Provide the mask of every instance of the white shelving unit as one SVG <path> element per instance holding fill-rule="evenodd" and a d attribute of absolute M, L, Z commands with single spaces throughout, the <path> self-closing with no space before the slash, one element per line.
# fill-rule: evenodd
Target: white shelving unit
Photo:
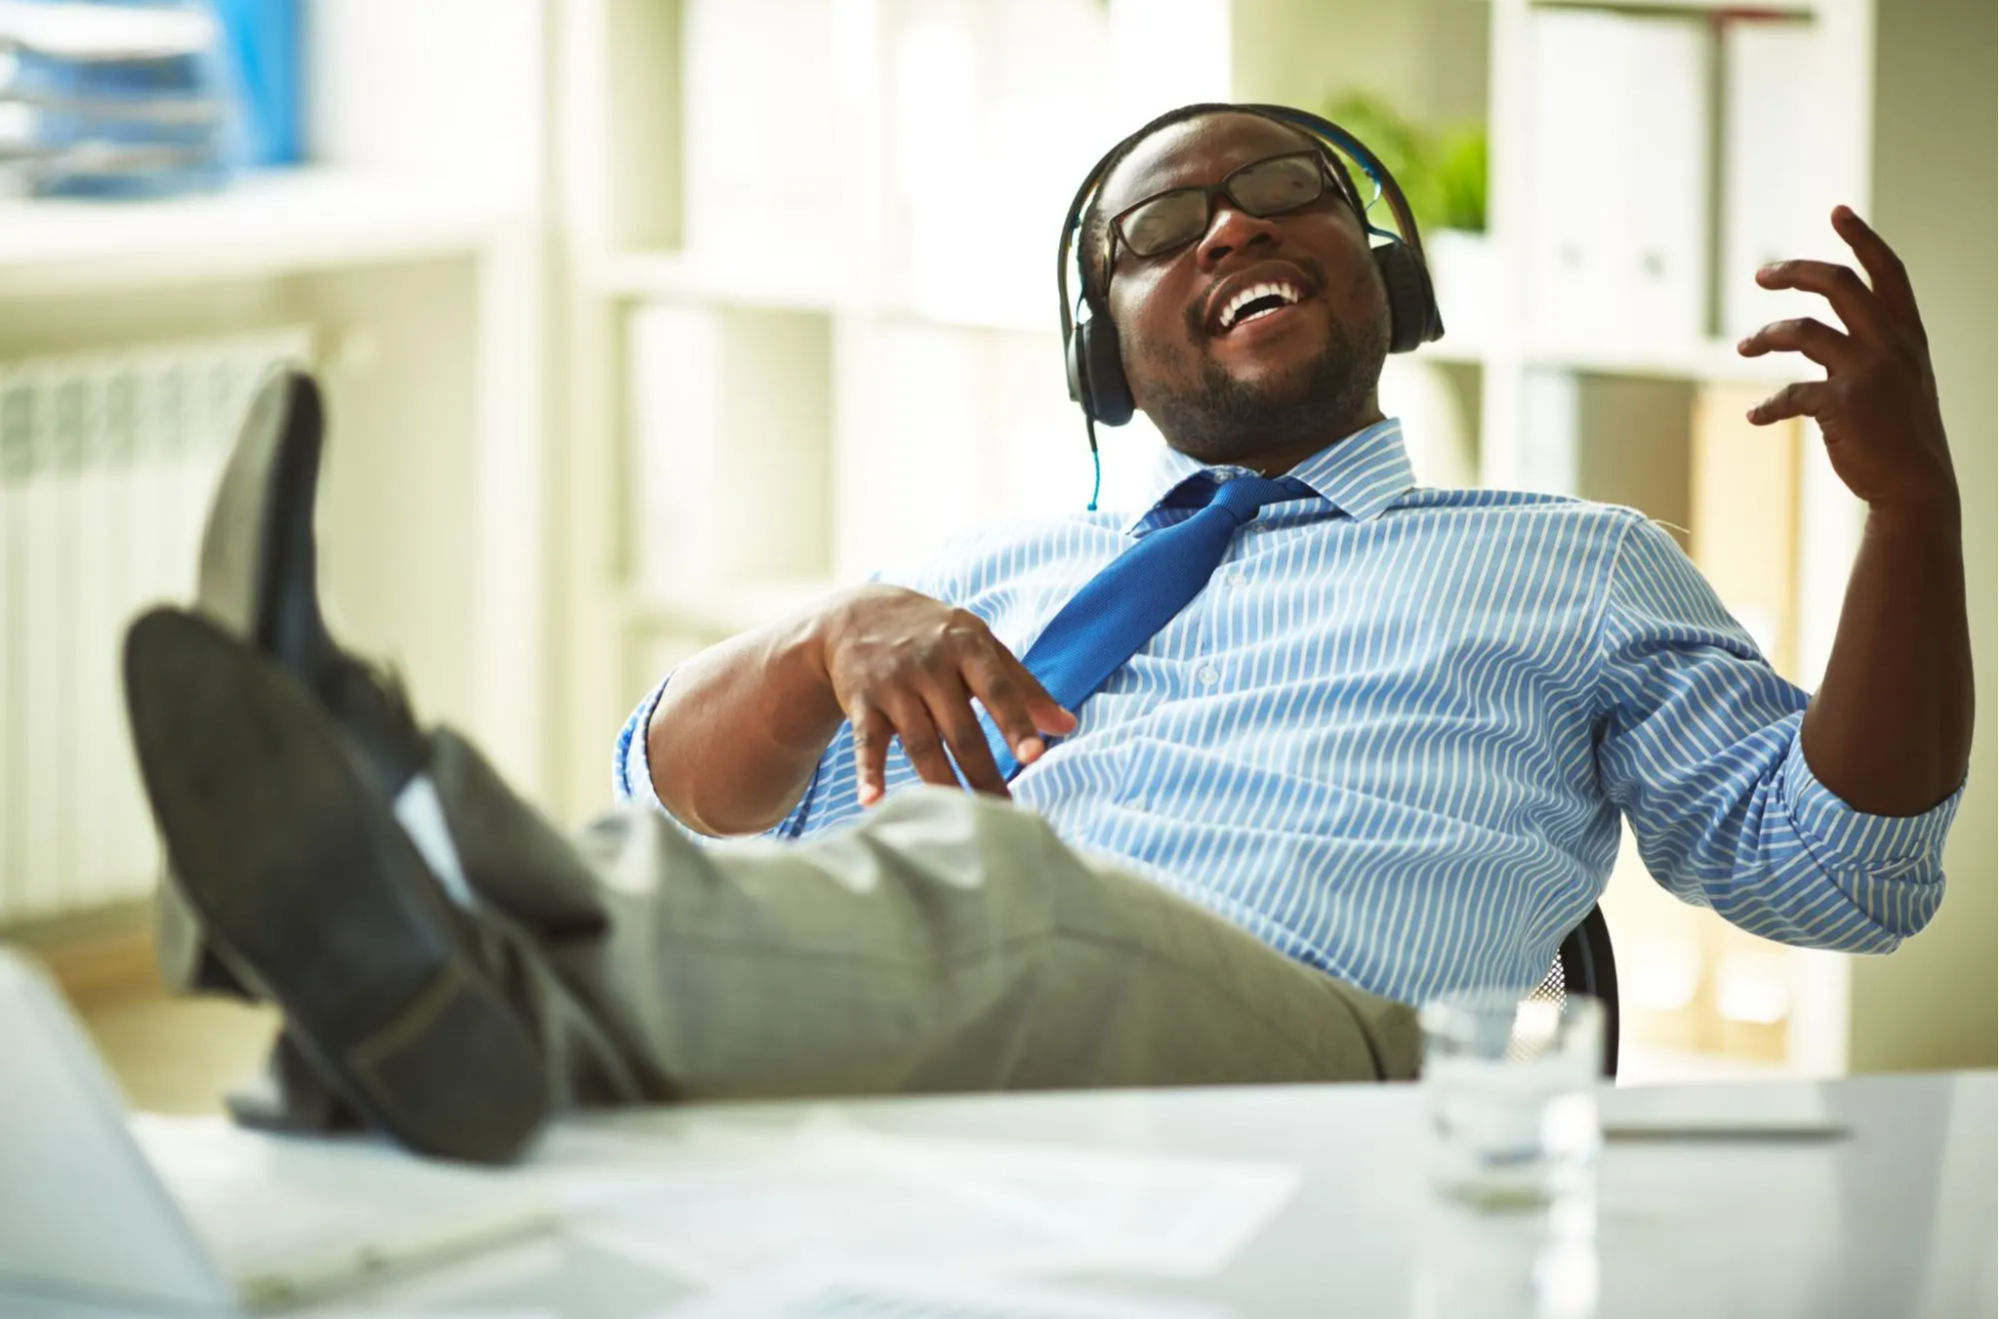
<path fill-rule="evenodd" d="M 405 673 L 425 719 L 449 721 L 477 737 L 514 781 L 533 794 L 544 785 L 544 689 L 543 344 L 544 221 L 540 210 L 545 18 L 543 0 L 439 1 L 415 13 L 396 0 L 325 0 L 307 7 L 312 164 L 239 179 L 217 192 L 140 202 L 0 201 L 0 361 L 89 359 L 303 328 L 327 399 L 330 431 L 321 491 L 322 586 L 341 639 Z M 162 566 L 181 599 L 193 590 L 195 563 Z M 454 40 L 472 18 L 488 40 L 475 52 Z M 451 115 L 475 118 L 485 135 L 461 134 Z M 39 634 L 22 641 L 29 648 L 64 644 Z M 502 168 L 480 151 L 497 137 Z M 199 505 L 206 490 L 174 492 Z"/>

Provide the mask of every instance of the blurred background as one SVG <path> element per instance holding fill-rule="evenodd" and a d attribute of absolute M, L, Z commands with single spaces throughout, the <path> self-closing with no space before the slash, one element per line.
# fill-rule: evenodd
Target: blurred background
<path fill-rule="evenodd" d="M 131 767 L 115 673 L 120 628 L 145 602 L 189 596 L 203 506 L 250 388 L 274 360 L 307 362 L 328 388 L 332 428 L 321 518 L 324 582 L 341 635 L 407 674 L 424 716 L 471 730 L 516 783 L 570 824 L 609 804 L 612 739 L 630 706 L 677 659 L 987 517 L 1082 508 L 1092 488 L 1087 445 L 1063 383 L 1051 265 L 1061 216 L 1082 173 L 1112 142 L 1160 110 L 1194 99 L 1276 100 L 1331 114 L 1373 145 L 1402 179 L 1424 225 L 1449 337 L 1391 365 L 1382 386 L 1425 484 L 1529 487 L 1636 505 L 1670 526 L 1779 668 L 1809 688 L 1824 664 L 1860 522 L 1807 425 L 1748 428 L 1742 409 L 1798 372 L 1793 362 L 1738 360 L 1733 339 L 1797 305 L 1753 286 L 1754 267 L 1780 255 L 1842 256 L 1826 213 L 1851 202 L 1902 251 L 1922 299 L 1965 497 L 1966 548 L 1983 712 L 1939 920 L 1890 959 L 1784 950 L 1663 895 L 1627 853 L 1605 903 L 1621 969 L 1627 1080 L 1993 1065 L 1995 1040 L 1994 623 L 1995 105 L 1994 7 L 1985 0 L 1397 0 L 174 0 L 146 5 L 0 0 L 0 935 L 38 948 L 83 1008 L 140 1104 L 205 1108 L 269 1037 L 268 1017 L 222 1004 L 164 1005 L 153 990 L 146 915 L 158 853 Z M 1120 505 L 1161 441 L 1140 422 L 1104 435 L 1104 503 Z"/>

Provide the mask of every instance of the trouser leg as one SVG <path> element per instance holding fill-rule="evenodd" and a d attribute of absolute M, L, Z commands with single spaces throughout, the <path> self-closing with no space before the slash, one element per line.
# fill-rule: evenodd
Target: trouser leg
<path fill-rule="evenodd" d="M 606 922 L 596 933 L 546 944 L 555 977 L 620 1041 L 653 1098 L 828 1095 L 1103 1086 L 1400 1079 L 1416 1074 L 1417 1034 L 1409 1009 L 1352 988 L 1279 954 L 1246 932 L 1155 885 L 1068 849 L 1039 817 L 1002 803 L 940 788 L 901 793 L 857 827 L 801 844 L 694 845 L 652 814 L 636 812 L 600 823 L 591 845 Z"/>

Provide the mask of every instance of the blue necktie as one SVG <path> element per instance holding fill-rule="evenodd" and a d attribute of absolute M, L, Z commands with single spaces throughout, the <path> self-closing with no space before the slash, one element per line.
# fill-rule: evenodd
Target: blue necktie
<path fill-rule="evenodd" d="M 1182 484 L 1165 502 L 1167 506 L 1198 506 L 1198 511 L 1184 521 L 1147 535 L 1111 562 L 1066 603 L 1023 657 L 1023 662 L 1055 700 L 1072 713 L 1200 592 L 1221 560 L 1237 528 L 1253 519 L 1263 504 L 1317 496 L 1315 491 L 1298 479 L 1243 476 L 1219 482 L 1195 479 Z M 987 716 L 989 736 L 1001 774 L 1010 779 L 1020 768 Z"/>

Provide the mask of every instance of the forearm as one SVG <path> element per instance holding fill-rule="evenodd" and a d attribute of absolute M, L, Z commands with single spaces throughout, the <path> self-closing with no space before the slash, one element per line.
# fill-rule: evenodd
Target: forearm
<path fill-rule="evenodd" d="M 1823 681 L 1805 716 L 1801 738 L 1805 757 L 1815 777 L 1854 809 L 1873 815 L 1908 816 L 1922 813 L 1948 796 L 1964 778 L 1972 736 L 1974 696 L 1958 506 L 1953 498 L 1922 509 L 1870 511 Z"/>
<path fill-rule="evenodd" d="M 764 627 L 705 650 L 676 669 L 644 732 L 653 788 L 661 803 L 687 826 L 718 837 L 759 832 L 781 821 L 803 795 L 817 762 L 844 719 L 820 660 L 819 614 L 814 610 Z"/>

